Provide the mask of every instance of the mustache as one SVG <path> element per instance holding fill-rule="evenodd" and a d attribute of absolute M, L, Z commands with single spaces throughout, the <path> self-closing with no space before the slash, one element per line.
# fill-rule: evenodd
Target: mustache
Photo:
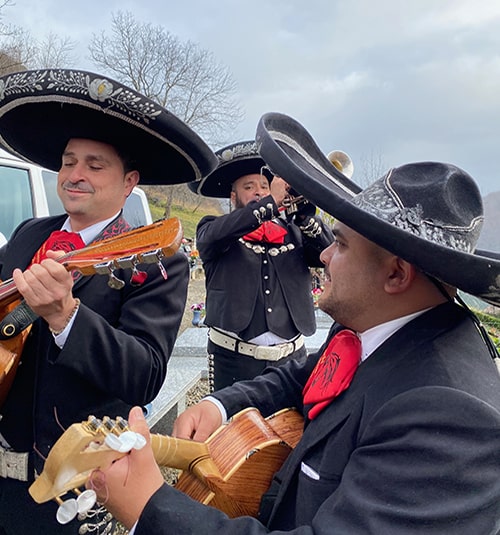
<path fill-rule="evenodd" d="M 60 186 L 64 190 L 68 190 L 84 192 L 89 193 L 93 193 L 94 189 L 88 184 L 83 183 L 79 182 L 74 183 L 70 181 L 66 181 Z"/>

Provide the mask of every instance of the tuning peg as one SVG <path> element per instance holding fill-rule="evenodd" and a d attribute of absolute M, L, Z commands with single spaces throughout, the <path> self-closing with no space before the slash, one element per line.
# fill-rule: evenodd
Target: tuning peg
<path fill-rule="evenodd" d="M 78 508 L 77 499 L 71 498 L 65 501 L 58 497 L 56 500 L 59 505 L 56 513 L 56 517 L 57 521 L 61 524 L 66 524 L 73 520 L 77 516 L 78 512 Z"/>
<path fill-rule="evenodd" d="M 108 281 L 108 285 L 110 288 L 118 290 L 123 288 L 125 284 L 125 282 L 114 275 L 114 273 L 110 273 Z"/>
<path fill-rule="evenodd" d="M 165 281 L 166 279 L 167 281 L 168 275 L 161 261 L 161 260 L 165 255 L 161 249 L 157 249 L 157 250 L 150 252 L 145 253 L 141 255 L 142 261 L 148 263 L 156 263 Z"/>
<path fill-rule="evenodd" d="M 120 437 L 113 434 L 108 434 L 105 438 L 104 443 L 111 449 L 115 451 L 123 452 L 130 451 L 122 449 L 122 442 L 120 439 Z"/>
<path fill-rule="evenodd" d="M 95 491 L 91 489 L 88 489 L 82 492 L 78 489 L 74 489 L 74 491 L 77 495 L 76 501 L 77 503 L 77 510 L 78 514 L 86 514 L 95 504 L 97 500 L 97 496 Z"/>
<path fill-rule="evenodd" d="M 141 449 L 147 443 L 144 437 L 138 433 L 130 431 L 126 431 L 119 435 L 110 434 L 106 436 L 105 440 L 105 444 L 110 448 L 114 450 L 122 453 L 126 453 L 134 449 Z"/>
<path fill-rule="evenodd" d="M 142 435 L 138 433 L 135 433 L 136 437 L 136 440 L 134 445 L 134 449 L 139 450 L 143 448 L 146 444 L 146 438 Z"/>
<path fill-rule="evenodd" d="M 147 273 L 144 271 L 140 271 L 137 267 L 139 263 L 139 258 L 135 254 L 127 257 L 122 258 L 116 261 L 119 267 L 126 269 L 131 269 L 132 271 L 130 282 L 133 286 L 139 286 L 144 283 L 147 277 Z"/>
<path fill-rule="evenodd" d="M 78 498 L 71 498 L 64 501 L 59 497 L 56 498 L 57 503 L 60 503 L 56 513 L 56 519 L 61 524 L 66 524 L 73 520 L 78 515 L 86 515 L 90 511 L 97 501 L 97 496 L 95 490 L 88 489 L 82 492 L 78 489 L 73 489 Z"/>
<path fill-rule="evenodd" d="M 103 275 L 107 274 L 109 278 L 108 281 L 108 286 L 114 289 L 122 289 L 126 283 L 124 281 L 116 277 L 114 274 L 115 265 L 113 261 L 109 261 L 107 262 L 103 262 L 95 265 L 95 270 L 97 274 Z"/>
<path fill-rule="evenodd" d="M 122 432 L 128 430 L 128 423 L 126 419 L 120 416 L 117 416 L 115 422 L 115 429 L 119 431 L 117 432 Z"/>
<path fill-rule="evenodd" d="M 145 271 L 141 271 L 136 268 L 133 268 L 132 273 L 130 280 L 131 285 L 135 286 L 139 286 L 143 284 L 147 278 L 147 274 Z"/>

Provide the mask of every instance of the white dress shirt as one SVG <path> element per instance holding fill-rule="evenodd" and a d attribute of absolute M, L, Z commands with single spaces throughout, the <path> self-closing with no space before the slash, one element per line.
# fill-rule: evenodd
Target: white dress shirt
<path fill-rule="evenodd" d="M 112 221 L 120 214 L 118 213 L 112 217 L 103 221 L 101 221 L 78 232 L 78 233 L 86 246 L 93 241 L 108 225 Z M 58 334 L 54 336 L 54 340 L 57 346 L 61 348 L 63 347 L 70 332 L 78 311 L 72 316 L 72 317 L 64 329 Z M 71 228 L 70 220 L 68 216 L 61 229 L 62 231 L 73 232 Z"/>

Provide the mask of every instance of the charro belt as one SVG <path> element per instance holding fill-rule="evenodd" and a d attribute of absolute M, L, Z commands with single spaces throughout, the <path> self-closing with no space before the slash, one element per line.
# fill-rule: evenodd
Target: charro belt
<path fill-rule="evenodd" d="M 0 477 L 15 479 L 21 481 L 28 481 L 29 467 L 29 453 L 20 453 L 7 450 L 0 446 Z"/>
<path fill-rule="evenodd" d="M 260 360 L 277 361 L 292 354 L 295 351 L 303 347 L 304 343 L 304 336 L 300 334 L 292 340 L 287 342 L 270 346 L 262 346 L 246 342 L 230 336 L 211 327 L 209 331 L 209 339 L 216 345 L 239 354 L 245 355 Z"/>

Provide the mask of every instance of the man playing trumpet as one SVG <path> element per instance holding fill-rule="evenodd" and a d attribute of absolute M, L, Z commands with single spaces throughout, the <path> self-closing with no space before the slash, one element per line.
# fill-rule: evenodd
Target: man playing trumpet
<path fill-rule="evenodd" d="M 205 271 L 207 296 L 205 324 L 209 326 L 208 354 L 213 389 L 218 390 L 239 380 L 250 379 L 261 373 L 267 365 L 278 366 L 290 359 L 305 356 L 304 337 L 315 333 L 315 321 L 309 267 L 320 267 L 319 253 L 332 242 L 332 233 L 315 214 L 315 206 L 305 201 L 294 215 L 284 214 L 289 187 L 285 181 L 271 173 L 258 153 L 255 142 L 248 141 L 233 144 L 218 151 L 219 167 L 199 183 L 193 183 L 191 190 L 208 197 L 230 198 L 233 210 L 228 214 L 217 217 L 205 216 L 197 226 L 197 244 Z"/>

